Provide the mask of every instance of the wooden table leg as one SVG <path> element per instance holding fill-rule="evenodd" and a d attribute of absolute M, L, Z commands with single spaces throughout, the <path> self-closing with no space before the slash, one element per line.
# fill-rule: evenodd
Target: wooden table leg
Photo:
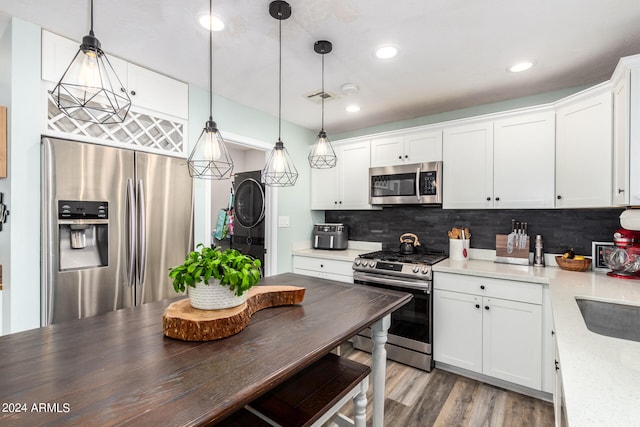
<path fill-rule="evenodd" d="M 373 384 L 372 389 L 373 399 L 372 403 L 373 413 L 373 427 L 384 427 L 384 421 L 385 382 L 386 370 L 386 358 L 387 354 L 385 345 L 387 341 L 387 333 L 390 326 L 391 316 L 387 315 L 373 324 L 371 328 L 372 332 L 373 349 L 372 354 L 372 370 Z"/>

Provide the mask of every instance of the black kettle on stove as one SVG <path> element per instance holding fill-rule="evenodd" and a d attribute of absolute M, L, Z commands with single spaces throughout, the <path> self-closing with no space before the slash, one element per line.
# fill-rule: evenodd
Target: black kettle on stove
<path fill-rule="evenodd" d="M 418 238 L 415 234 L 411 233 L 405 233 L 400 236 L 400 242 L 399 253 L 403 255 L 410 255 L 416 253 L 416 247 L 420 245 Z"/>

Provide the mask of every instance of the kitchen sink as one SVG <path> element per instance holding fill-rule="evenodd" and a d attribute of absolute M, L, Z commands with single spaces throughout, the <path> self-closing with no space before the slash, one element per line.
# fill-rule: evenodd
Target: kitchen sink
<path fill-rule="evenodd" d="M 607 336 L 640 342 L 640 306 L 606 302 L 580 298 L 575 298 L 587 327 L 592 332 Z"/>

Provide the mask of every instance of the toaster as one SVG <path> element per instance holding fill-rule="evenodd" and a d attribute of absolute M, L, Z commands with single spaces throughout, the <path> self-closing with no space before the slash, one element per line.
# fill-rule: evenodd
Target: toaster
<path fill-rule="evenodd" d="M 348 226 L 340 223 L 326 223 L 322 224 L 316 224 L 313 226 L 312 237 L 312 248 L 319 249 L 342 250 L 347 249 L 348 243 Z"/>

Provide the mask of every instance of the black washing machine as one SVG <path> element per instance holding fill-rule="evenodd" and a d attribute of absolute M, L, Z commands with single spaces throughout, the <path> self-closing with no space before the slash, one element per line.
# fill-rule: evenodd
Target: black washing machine
<path fill-rule="evenodd" d="M 234 174 L 233 190 L 234 188 L 234 217 L 233 234 L 231 238 L 231 247 L 236 249 L 243 253 L 260 260 L 264 267 L 265 237 L 265 190 L 264 186 L 261 182 L 261 170 L 256 171 L 244 172 Z"/>

